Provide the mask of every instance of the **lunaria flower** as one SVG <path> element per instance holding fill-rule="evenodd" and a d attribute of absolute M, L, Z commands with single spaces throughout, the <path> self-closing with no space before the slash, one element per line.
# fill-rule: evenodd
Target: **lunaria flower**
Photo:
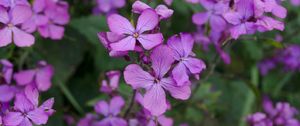
<path fill-rule="evenodd" d="M 95 125 L 104 126 L 127 126 L 127 121 L 122 118 L 118 117 L 119 112 L 120 114 L 121 109 L 125 104 L 125 102 L 122 97 L 118 96 L 116 96 L 112 98 L 109 103 L 105 101 L 99 101 L 94 107 L 96 112 L 99 114 L 103 115 L 105 118 L 100 121 L 95 123 Z"/>
<path fill-rule="evenodd" d="M 15 6 L 9 9 L 9 12 L 8 9 L 1 6 L 0 7 L 0 23 L 4 24 L 4 26 L 1 30 L 0 28 L 0 37 L 1 35 L 0 42 L 0 47 L 6 46 L 11 43 L 14 42 L 15 45 L 19 47 L 27 47 L 32 45 L 33 43 L 34 45 L 35 40 L 34 36 L 20 29 L 19 25 L 20 25 L 26 21 L 32 16 L 32 12 L 30 7 L 25 5 L 15 5 Z"/>
<path fill-rule="evenodd" d="M 107 80 L 103 80 L 102 83 L 100 91 L 103 92 L 110 94 L 111 93 L 117 89 L 119 85 L 119 80 L 121 75 L 120 71 L 110 71 L 106 73 L 106 75 L 108 79 L 108 82 Z"/>
<path fill-rule="evenodd" d="M 167 6 L 163 5 L 159 5 L 155 8 L 155 12 L 159 15 L 160 19 L 167 19 L 172 16 L 174 11 L 173 10 L 168 8 Z M 135 1 L 132 5 L 132 12 L 139 14 L 143 12 L 143 11 L 149 9 L 153 9 L 150 6 L 145 3 L 142 3 L 144 2 L 137 0 L 139 1 Z"/>
<path fill-rule="evenodd" d="M 147 50 L 149 50 L 158 45 L 162 43 L 163 39 L 163 37 L 161 33 L 149 33 L 145 32 L 148 31 L 152 30 L 158 25 L 159 19 L 158 15 L 153 10 L 149 9 L 144 11 L 143 12 L 139 17 L 137 23 L 136 28 L 134 28 L 130 22 L 125 18 L 117 14 L 113 14 L 108 17 L 107 20 L 109 28 L 114 34 L 124 35 L 124 38 L 116 42 L 110 44 L 110 48 L 111 47 L 113 51 L 131 51 L 135 49 L 137 40 L 141 45 L 141 46 Z"/>
<path fill-rule="evenodd" d="M 202 60 L 195 58 L 195 54 L 192 51 L 194 43 L 194 40 L 191 34 L 184 33 L 180 33 L 180 35 L 175 35 L 170 38 L 169 39 L 167 43 L 170 48 L 172 49 L 174 58 L 178 63 L 174 68 L 172 72 L 173 79 L 174 79 L 178 86 L 180 86 L 185 85 L 190 83 L 189 78 L 189 74 L 193 74 L 196 76 L 200 76 L 197 74 L 200 74 L 206 67 L 205 63 Z"/>
<path fill-rule="evenodd" d="M 169 92 L 172 97 L 179 99 L 185 100 L 189 98 L 191 91 L 189 85 L 185 85 L 179 87 L 171 77 L 166 76 L 170 69 L 174 61 L 173 54 L 172 50 L 168 47 L 164 45 L 162 45 L 155 48 L 152 52 L 150 58 L 152 63 L 152 67 L 153 72 L 147 72 L 142 69 L 139 65 L 135 64 L 128 65 L 125 69 L 124 76 L 126 83 L 130 85 L 135 89 L 143 88 L 146 89 L 146 92 L 143 99 L 143 107 L 149 110 L 152 115 L 157 116 L 161 115 L 166 111 L 167 107 L 166 95 L 165 90 Z"/>

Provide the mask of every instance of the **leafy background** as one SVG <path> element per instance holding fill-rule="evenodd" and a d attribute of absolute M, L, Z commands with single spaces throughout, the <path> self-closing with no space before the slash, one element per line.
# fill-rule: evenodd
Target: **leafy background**
<path fill-rule="evenodd" d="M 297 108 L 300 108 L 300 75 L 296 72 L 294 73 L 282 71 L 280 67 L 266 76 L 260 76 L 257 67 L 257 62 L 273 53 L 273 50 L 280 48 L 282 44 L 274 40 L 276 34 L 281 34 L 284 38 L 283 43 L 299 43 L 300 11 L 299 7 L 292 6 L 287 2 L 283 3 L 288 9 L 288 16 L 285 20 L 286 28 L 283 32 L 275 31 L 264 33 L 259 33 L 249 36 L 243 36 L 240 40 L 232 41 L 226 51 L 230 53 L 232 62 L 229 66 L 221 62 L 214 62 L 214 57 L 217 55 L 213 47 L 210 52 L 203 52 L 198 44 L 193 50 L 209 65 L 216 64 L 215 71 L 208 77 L 206 81 L 197 82 L 197 84 L 201 84 L 193 99 L 184 102 L 172 100 L 172 110 L 166 113 L 168 116 L 174 118 L 175 124 L 188 123 L 192 125 L 215 126 L 245 126 L 245 116 L 250 113 L 261 110 L 260 103 L 262 94 L 268 94 L 276 101 L 287 101 Z M 74 116 L 77 119 L 84 116 L 84 113 L 94 110 L 92 106 L 98 99 L 107 99 L 106 95 L 99 92 L 100 80 L 103 79 L 104 73 L 109 70 L 122 70 L 128 63 L 123 59 L 110 58 L 107 52 L 100 43 L 97 37 L 97 32 L 108 30 L 105 17 L 91 14 L 92 8 L 94 4 L 88 0 L 68 0 L 72 17 L 70 24 L 66 28 L 65 36 L 62 40 L 58 41 L 43 39 L 36 35 L 36 44 L 30 48 L 18 48 L 13 45 L 4 48 L 0 48 L 0 58 L 8 58 L 16 64 L 18 69 L 34 67 L 37 60 L 45 60 L 55 67 L 55 76 L 53 80 L 53 85 L 50 91 L 42 94 L 42 99 L 46 99 L 50 97 L 55 97 L 55 108 L 57 111 L 55 115 L 51 117 L 47 125 L 52 126 L 62 126 L 66 125 L 63 119 L 66 114 Z M 164 35 L 165 39 L 174 34 L 181 32 L 191 32 L 195 31 L 195 27 L 190 20 L 193 13 L 203 10 L 200 5 L 187 4 L 184 0 L 175 0 L 171 7 L 175 12 L 171 19 L 161 23 L 161 28 Z M 120 85 L 120 93 L 128 100 L 132 94 L 132 89 L 122 81 Z M 118 10 L 123 15 L 129 18 L 132 0 L 127 2 L 128 3 L 125 8 Z M 152 0 L 152 2 L 147 1 L 151 6 L 155 6 L 163 1 L 160 0 Z M 204 77 L 208 75 L 208 70 L 201 75 Z"/>

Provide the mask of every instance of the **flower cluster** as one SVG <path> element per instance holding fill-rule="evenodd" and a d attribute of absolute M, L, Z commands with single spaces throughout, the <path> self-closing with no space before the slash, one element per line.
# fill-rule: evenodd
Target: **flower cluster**
<path fill-rule="evenodd" d="M 27 47 L 33 45 L 35 41 L 35 37 L 31 34 L 37 30 L 42 37 L 57 40 L 62 38 L 64 34 L 64 29 L 63 25 L 66 25 L 69 21 L 68 4 L 65 2 L 54 0 L 35 0 L 32 6 L 25 0 L 0 0 L 0 37 L 1 35 L 0 42 L 0 47 L 7 46 L 13 42 L 16 46 L 21 47 Z"/>
<path fill-rule="evenodd" d="M 160 20 L 169 18 L 174 12 L 163 5 L 159 5 L 155 10 L 141 1 L 137 1 L 133 4 L 132 11 L 134 13 L 140 14 L 137 20 L 136 28 L 133 26 L 131 22 L 121 15 L 113 14 L 108 16 L 107 20 L 110 32 L 100 32 L 98 35 L 101 42 L 109 51 L 111 56 L 126 56 L 130 50 L 138 54 L 139 54 L 138 62 L 127 66 L 124 71 L 124 78 L 127 84 L 129 84 L 132 88 L 141 92 L 145 91 L 141 105 L 152 115 L 159 116 L 163 114 L 167 109 L 166 92 L 170 93 L 171 96 L 177 99 L 185 100 L 189 98 L 191 91 L 190 87 L 191 85 L 190 77 L 192 76 L 199 80 L 199 75 L 206 67 L 203 61 L 197 58 L 195 54 L 192 51 L 194 43 L 194 40 L 191 34 L 185 33 L 181 33 L 178 35 L 174 35 L 168 39 L 167 43 L 163 44 L 164 37 L 159 30 L 159 25 Z"/>
<path fill-rule="evenodd" d="M 276 67 L 276 65 L 280 65 L 284 66 L 284 70 L 289 71 L 299 71 L 300 69 L 300 46 L 296 45 L 290 45 L 286 47 L 287 48 L 277 50 L 274 55 L 273 57 L 265 59 L 258 64 L 258 66 L 262 75 L 266 75 L 268 72 Z"/>
<path fill-rule="evenodd" d="M 14 73 L 13 64 L 6 60 L 0 60 L 2 72 L 1 70 L 0 75 L 0 125 L 9 126 L 33 125 L 43 125 L 47 123 L 49 117 L 56 111 L 52 109 L 54 102 L 54 98 L 50 98 L 40 105 L 39 104 L 39 91 L 45 91 L 49 89 L 51 85 L 51 79 L 53 75 L 53 70 L 52 66 L 47 64 L 43 61 L 40 62 L 38 67 L 34 69 L 19 71 L 21 72 Z M 15 106 L 10 106 L 12 102 Z"/>
<path fill-rule="evenodd" d="M 248 124 L 251 126 L 300 126 L 300 122 L 294 117 L 298 114 L 298 111 L 288 103 L 284 102 L 278 102 L 274 107 L 272 101 L 266 97 L 265 96 L 263 103 L 263 108 L 264 112 L 257 112 L 248 116 L 247 119 Z"/>

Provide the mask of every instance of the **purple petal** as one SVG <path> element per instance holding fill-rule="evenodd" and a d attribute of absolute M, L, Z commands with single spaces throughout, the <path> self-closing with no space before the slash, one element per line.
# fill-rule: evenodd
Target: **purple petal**
<path fill-rule="evenodd" d="M 162 43 L 163 41 L 163 35 L 161 33 L 158 33 L 154 34 L 143 34 L 139 35 L 138 40 L 141 44 L 146 50 L 149 50 L 158 45 Z"/>
<path fill-rule="evenodd" d="M 33 9 L 36 13 L 41 12 L 45 9 L 46 5 L 46 1 L 44 0 L 35 0 L 33 3 Z"/>
<path fill-rule="evenodd" d="M 152 30 L 153 29 L 158 25 L 159 19 L 159 18 L 155 11 L 151 9 L 146 9 L 148 10 L 143 11 L 141 15 L 140 15 L 138 19 L 136 28 L 137 32 L 142 33 L 146 31 Z"/>
<path fill-rule="evenodd" d="M 243 24 L 235 26 L 230 29 L 231 35 L 232 38 L 237 39 L 238 39 L 239 36 L 247 33 L 246 26 Z"/>
<path fill-rule="evenodd" d="M 134 37 L 130 36 L 129 36 L 125 38 L 120 40 L 120 41 L 113 43 L 110 44 L 111 47 L 113 51 L 130 51 L 135 49 L 136 41 L 136 39 Z"/>
<path fill-rule="evenodd" d="M 110 84 L 110 86 L 113 90 L 117 89 L 119 84 L 119 80 L 121 75 L 120 71 L 110 71 L 105 74 L 108 76 Z"/>
<path fill-rule="evenodd" d="M 185 58 L 189 56 L 192 52 L 193 44 L 194 44 L 194 40 L 191 34 L 181 33 L 180 32 L 180 36 L 175 35 L 170 38 L 167 43 L 169 47 L 173 50 L 174 54 L 176 60 L 181 60 L 181 58 Z"/>
<path fill-rule="evenodd" d="M 228 22 L 234 25 L 237 25 L 241 23 L 241 17 L 239 13 L 235 12 L 228 12 L 223 15 L 223 16 L 227 22 Z"/>
<path fill-rule="evenodd" d="M 19 47 L 28 47 L 34 44 L 35 40 L 34 36 L 30 34 L 23 31 L 16 27 L 15 27 L 11 30 L 13 30 L 13 35 L 14 43 Z"/>
<path fill-rule="evenodd" d="M 32 12 L 30 7 L 29 6 L 17 5 L 14 7 L 13 7 L 11 12 L 12 18 L 11 22 L 15 25 L 23 23 L 27 20 L 30 19 L 31 15 L 32 17 Z"/>
<path fill-rule="evenodd" d="M 171 66 L 174 61 L 174 59 L 172 55 L 173 54 L 172 50 L 168 47 L 164 45 L 160 45 L 162 46 L 159 46 L 154 49 L 153 50 L 150 57 L 152 61 L 152 68 L 154 69 L 155 75 L 158 78 L 162 78 L 169 70 Z"/>
<path fill-rule="evenodd" d="M 36 82 L 37 88 L 41 91 L 46 91 L 50 88 L 52 84 L 51 80 L 53 76 L 54 72 L 54 70 L 52 66 L 48 65 L 42 68 L 39 68 L 39 69 L 36 74 Z"/>
<path fill-rule="evenodd" d="M 18 126 L 24 119 L 23 115 L 21 114 L 23 113 L 17 112 L 8 112 L 3 118 L 3 123 L 7 126 Z"/>
<path fill-rule="evenodd" d="M 204 12 L 199 12 L 201 13 L 197 13 L 193 15 L 192 19 L 194 24 L 198 25 L 202 25 L 206 23 L 208 20 L 210 15 L 208 14 L 210 13 Z"/>
<path fill-rule="evenodd" d="M 125 18 L 117 14 L 114 14 L 110 15 L 107 19 L 108 25 L 110 30 L 115 33 L 120 34 L 132 34 L 135 30 L 131 23 Z"/>
<path fill-rule="evenodd" d="M 19 72 L 14 74 L 14 78 L 18 85 L 26 85 L 32 82 L 34 77 L 36 73 L 36 71 L 34 70 L 24 70 L 26 71 L 21 71 Z"/>
<path fill-rule="evenodd" d="M 125 0 L 112 0 L 111 3 L 113 6 L 117 8 L 121 8 L 125 6 L 126 2 Z"/>
<path fill-rule="evenodd" d="M 13 98 L 15 93 L 14 90 L 11 86 L 5 85 L 0 85 L 0 102 L 9 102 Z"/>
<path fill-rule="evenodd" d="M 64 32 L 64 27 L 56 25 L 50 24 L 49 26 L 50 38 L 54 40 L 59 40 L 63 38 Z"/>
<path fill-rule="evenodd" d="M 17 126 L 33 126 L 33 125 L 29 119 L 28 118 L 24 118 L 22 122 L 21 121 L 20 125 Z"/>
<path fill-rule="evenodd" d="M 23 93 L 18 93 L 20 94 L 16 94 L 16 96 L 14 104 L 14 109 L 22 112 L 27 112 L 33 109 L 34 109 L 35 106 L 31 103 Z"/>
<path fill-rule="evenodd" d="M 172 72 L 172 74 L 173 78 L 178 86 L 181 86 L 185 85 L 188 81 L 189 83 L 189 77 L 187 73 L 187 69 L 185 65 L 183 63 L 179 62 L 174 68 Z"/>
<path fill-rule="evenodd" d="M 141 1 L 138 0 L 134 2 L 132 6 L 132 12 L 140 14 L 141 13 L 145 10 L 151 8 L 150 6 L 146 4 Z"/>
<path fill-rule="evenodd" d="M 155 9 L 156 13 L 160 16 L 160 19 L 166 19 L 172 16 L 174 12 L 173 10 L 168 8 L 167 6 L 163 5 L 158 5 Z"/>
<path fill-rule="evenodd" d="M 179 86 L 176 85 L 174 81 L 170 78 L 165 78 L 161 80 L 161 83 L 164 88 L 165 89 L 170 92 L 171 96 L 175 98 L 183 100 L 187 100 L 190 96 L 191 94 L 191 90 L 189 85 Z"/>
<path fill-rule="evenodd" d="M 211 15 L 210 21 L 210 25 L 213 31 L 221 31 L 225 30 L 227 25 L 225 19 L 224 21 L 223 17 L 214 15 L 212 17 Z"/>
<path fill-rule="evenodd" d="M 53 109 L 52 108 L 54 104 L 54 98 L 51 98 L 49 99 L 44 102 L 43 103 L 39 108 L 43 109 L 45 113 L 49 116 L 54 115 L 52 114 L 56 111 Z"/>
<path fill-rule="evenodd" d="M 184 63 L 191 73 L 195 74 L 199 74 L 200 73 L 205 69 L 206 69 L 206 65 L 205 64 L 202 60 L 195 58 L 188 58 L 182 63 Z"/>
<path fill-rule="evenodd" d="M 116 116 L 120 113 L 121 109 L 125 104 L 125 102 L 123 98 L 119 96 L 116 96 L 111 99 L 109 108 L 110 114 L 114 114 L 112 115 Z"/>
<path fill-rule="evenodd" d="M 13 74 L 13 65 L 10 61 L 6 60 L 0 60 L 0 62 L 2 65 L 2 73 L 4 74 L 4 78 L 7 84 L 10 84 L 11 83 L 11 79 Z"/>
<path fill-rule="evenodd" d="M 2 47 L 6 46 L 12 42 L 12 31 L 7 27 L 2 28 L 4 29 L 0 29 L 0 37 L 1 35 L 0 40 L 0 47 Z"/>
<path fill-rule="evenodd" d="M 0 6 L 0 22 L 6 24 L 8 23 L 10 19 L 9 18 L 8 12 L 7 11 L 4 7 Z"/>
<path fill-rule="evenodd" d="M 42 125 L 46 124 L 48 120 L 48 116 L 44 111 L 44 110 L 39 108 L 37 109 L 36 109 L 32 111 L 29 112 L 27 116 L 34 124 L 38 125 Z"/>
<path fill-rule="evenodd" d="M 42 37 L 47 38 L 50 36 L 49 29 L 49 25 L 45 25 L 38 27 L 38 31 Z"/>
<path fill-rule="evenodd" d="M 114 117 L 113 116 L 110 120 L 110 124 L 112 124 L 109 126 L 127 126 L 127 123 L 125 119 Z"/>
<path fill-rule="evenodd" d="M 124 78 L 126 83 L 131 85 L 134 89 L 141 88 L 145 88 L 154 84 L 154 77 L 150 75 L 150 74 L 146 72 L 139 66 L 135 64 L 131 64 L 126 67 L 124 73 Z"/>
<path fill-rule="evenodd" d="M 38 106 L 39 94 L 38 90 L 33 86 L 31 85 L 27 85 L 24 90 L 26 97 L 36 108 Z"/>
<path fill-rule="evenodd" d="M 167 108 L 166 97 L 165 93 L 162 87 L 158 84 L 154 84 L 151 88 L 146 91 L 146 93 L 144 97 L 143 103 L 144 108 L 145 108 L 150 111 L 152 115 L 157 116 L 161 115 L 162 114 L 166 111 Z"/>
<path fill-rule="evenodd" d="M 173 0 L 164 0 L 165 3 L 170 6 L 172 4 Z"/>
<path fill-rule="evenodd" d="M 109 12 L 112 8 L 111 1 L 105 0 L 97 0 L 98 7 L 101 11 L 105 13 Z"/>
<path fill-rule="evenodd" d="M 173 126 L 173 119 L 165 116 L 166 115 L 162 115 L 158 117 L 158 121 L 160 125 L 165 126 Z"/>
<path fill-rule="evenodd" d="M 94 107 L 95 111 L 100 114 L 103 114 L 104 116 L 108 116 L 109 112 L 109 106 L 107 102 L 104 101 L 100 101 L 97 103 L 96 104 Z"/>
<path fill-rule="evenodd" d="M 100 91 L 106 93 L 111 93 L 112 92 L 112 88 L 109 86 L 107 81 L 106 80 L 102 80 Z"/>

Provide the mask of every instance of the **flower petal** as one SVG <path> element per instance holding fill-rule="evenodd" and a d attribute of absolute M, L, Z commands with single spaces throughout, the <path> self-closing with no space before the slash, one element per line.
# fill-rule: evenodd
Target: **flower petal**
<path fill-rule="evenodd" d="M 187 100 L 190 96 L 191 94 L 191 90 L 189 85 L 179 86 L 176 85 L 174 81 L 170 78 L 165 78 L 161 80 L 161 83 L 164 88 L 165 89 L 170 92 L 171 96 L 175 98 L 183 100 Z"/>
<path fill-rule="evenodd" d="M 154 84 L 154 77 L 152 76 L 148 73 L 144 71 L 141 67 L 136 64 L 131 64 L 127 66 L 124 71 L 124 78 L 126 83 L 130 85 L 135 89 L 140 88 L 145 88 Z"/>
<path fill-rule="evenodd" d="M 110 125 L 111 124 L 110 126 L 127 126 L 127 124 L 126 120 L 122 118 L 113 117 L 109 120 L 111 121 Z"/>
<path fill-rule="evenodd" d="M 189 77 L 187 73 L 187 69 L 185 65 L 183 63 L 179 62 L 174 68 L 172 72 L 173 79 L 175 80 L 176 84 L 176 85 L 181 86 L 186 85 L 189 81 Z"/>
<path fill-rule="evenodd" d="M 26 85 L 32 82 L 34 77 L 36 73 L 36 71 L 34 70 L 24 70 L 26 71 L 21 71 L 19 72 L 14 74 L 14 78 L 18 85 Z"/>
<path fill-rule="evenodd" d="M 17 126 L 24 120 L 24 116 L 23 118 L 22 113 L 18 112 L 8 112 L 3 118 L 3 123 L 8 126 Z"/>
<path fill-rule="evenodd" d="M 167 109 L 166 97 L 165 92 L 162 87 L 158 84 L 154 84 L 151 88 L 147 90 L 145 95 L 144 97 L 143 104 L 144 108 L 145 108 L 150 111 L 152 115 L 157 116 L 158 116 L 164 113 Z"/>
<path fill-rule="evenodd" d="M 174 12 L 173 10 L 168 8 L 167 6 L 163 5 L 158 5 L 155 9 L 157 14 L 160 16 L 160 19 L 166 19 L 172 16 Z"/>
<path fill-rule="evenodd" d="M 115 33 L 120 34 L 132 34 L 135 30 L 131 23 L 125 18 L 117 14 L 114 14 L 110 15 L 107 19 L 108 25 L 110 30 Z"/>
<path fill-rule="evenodd" d="M 202 60 L 195 58 L 187 58 L 184 62 L 184 63 L 191 73 L 195 74 L 199 74 L 201 72 L 205 69 L 206 69 L 206 65 L 205 64 Z"/>
<path fill-rule="evenodd" d="M 54 104 L 54 98 L 51 98 L 43 102 L 41 106 L 39 108 L 43 109 L 45 113 L 49 116 L 54 115 L 52 114 L 56 111 L 53 109 L 52 108 Z"/>
<path fill-rule="evenodd" d="M 158 45 L 162 43 L 163 41 L 163 35 L 161 33 L 158 33 L 154 34 L 143 34 L 139 35 L 138 40 L 142 45 L 145 49 L 149 50 Z"/>
<path fill-rule="evenodd" d="M 54 68 L 52 66 L 48 65 L 42 68 L 39 68 L 39 69 L 36 74 L 36 82 L 37 88 L 41 91 L 46 91 L 50 88 L 52 84 L 51 80 L 54 73 Z"/>
<path fill-rule="evenodd" d="M 137 24 L 136 30 L 140 33 L 154 29 L 158 24 L 159 20 L 159 18 L 155 11 L 151 9 L 146 9 L 148 10 L 143 11 L 141 15 L 140 15 L 138 19 Z"/>
<path fill-rule="evenodd" d="M 223 17 L 214 15 L 212 17 L 211 15 L 210 21 L 210 25 L 213 31 L 222 31 L 226 29 L 226 24 L 227 26 L 226 22 Z"/>
<path fill-rule="evenodd" d="M 25 112 L 27 112 L 33 109 L 34 109 L 35 106 L 33 105 L 23 93 L 18 93 L 20 94 L 16 94 L 16 96 L 14 104 L 14 109 L 18 111 Z"/>
<path fill-rule="evenodd" d="M 154 69 L 155 75 L 158 78 L 162 78 L 169 70 L 171 66 L 174 61 L 173 54 L 172 50 L 167 46 L 163 45 L 159 46 L 154 49 L 153 50 L 150 57 L 152 62 L 152 68 Z"/>
<path fill-rule="evenodd" d="M 0 102 L 9 102 L 13 98 L 15 93 L 13 88 L 11 86 L 7 85 L 0 85 Z"/>
<path fill-rule="evenodd" d="M 136 39 L 131 36 L 129 36 L 125 38 L 120 40 L 120 41 L 113 43 L 110 44 L 111 47 L 113 51 L 130 51 L 135 49 L 136 41 Z"/>
<path fill-rule="evenodd" d="M 150 6 L 143 2 L 138 0 L 139 1 L 135 1 L 132 5 L 132 12 L 140 14 L 141 13 L 145 10 L 151 8 Z"/>
<path fill-rule="evenodd" d="M 64 27 L 56 25 L 52 25 L 54 24 L 50 25 L 49 24 L 50 38 L 54 40 L 59 40 L 63 38 L 64 34 Z"/>
<path fill-rule="evenodd" d="M 160 125 L 165 126 L 173 126 L 173 119 L 165 116 L 166 115 L 162 115 L 158 117 L 158 121 Z"/>
<path fill-rule="evenodd" d="M 204 24 L 208 21 L 209 17 L 209 13 L 205 12 L 199 12 L 201 13 L 197 13 L 192 16 L 192 20 L 194 24 L 199 25 L 203 25 Z"/>
<path fill-rule="evenodd" d="M 97 103 L 96 104 L 94 107 L 94 109 L 97 113 L 102 114 L 105 116 L 108 116 L 109 114 L 109 106 L 107 102 L 105 101 L 100 101 Z"/>
<path fill-rule="evenodd" d="M 31 15 L 32 17 L 32 12 L 30 7 L 29 6 L 21 5 L 15 5 L 17 6 L 13 7 L 11 12 L 12 14 L 12 18 L 11 22 L 15 25 L 23 23 L 27 20 L 30 19 Z"/>
<path fill-rule="evenodd" d="M 39 108 L 34 110 L 29 112 L 27 116 L 34 124 L 38 125 L 42 125 L 46 124 L 48 120 L 48 116 L 44 111 L 43 109 Z"/>
<path fill-rule="evenodd" d="M 15 27 L 11 30 L 13 30 L 13 36 L 14 42 L 17 46 L 22 47 L 28 47 L 34 44 L 35 40 L 34 36 L 30 34 L 23 31 L 16 27 Z"/>
<path fill-rule="evenodd" d="M 7 27 L 2 28 L 4 29 L 0 29 L 0 37 L 1 35 L 0 40 L 0 47 L 2 47 L 6 46 L 12 42 L 12 31 Z"/>
<path fill-rule="evenodd" d="M 116 96 L 112 98 L 110 102 L 109 107 L 110 114 L 114 114 L 112 115 L 116 116 L 120 113 L 121 109 L 125 104 L 125 102 L 123 98 L 119 96 Z"/>
<path fill-rule="evenodd" d="M 38 90 L 33 86 L 31 85 L 27 85 L 24 90 L 25 94 L 27 98 L 34 106 L 38 106 L 39 94 Z"/>
<path fill-rule="evenodd" d="M 9 22 L 9 16 L 7 11 L 4 7 L 0 6 L 0 22 L 6 24 Z"/>
<path fill-rule="evenodd" d="M 226 13 L 222 16 L 226 19 L 225 20 L 231 24 L 236 25 L 241 23 L 241 17 L 239 13 L 235 12 L 228 12 Z"/>

